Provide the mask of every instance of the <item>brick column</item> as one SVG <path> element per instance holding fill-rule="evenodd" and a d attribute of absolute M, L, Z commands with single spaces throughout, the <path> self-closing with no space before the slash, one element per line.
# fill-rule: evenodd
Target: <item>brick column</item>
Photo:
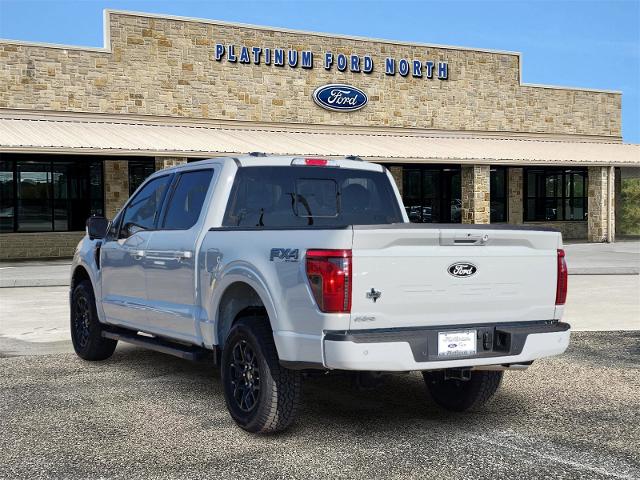
<path fill-rule="evenodd" d="M 187 163 L 187 157 L 155 157 L 155 167 L 156 171 L 163 169 Z"/>
<path fill-rule="evenodd" d="M 614 202 L 615 189 L 613 183 L 609 186 L 609 167 L 588 167 L 588 226 L 587 237 L 590 242 L 603 242 L 608 240 L 609 225 L 615 225 L 614 210 L 615 200 Z M 609 205 L 610 201 L 610 191 L 611 193 L 611 205 Z M 612 177 L 611 182 L 616 181 Z M 613 230 L 611 234 L 613 241 Z"/>
<path fill-rule="evenodd" d="M 508 213 L 507 220 L 509 224 L 519 224 L 523 223 L 523 212 L 524 208 L 523 203 L 523 193 L 524 189 L 523 180 L 523 168 L 509 167 L 507 177 L 508 193 Z"/>
<path fill-rule="evenodd" d="M 389 170 L 396 184 L 400 194 L 402 197 L 403 191 L 403 167 L 399 166 L 393 166 L 389 168 Z"/>
<path fill-rule="evenodd" d="M 128 161 L 124 160 L 104 160 L 104 185 L 105 207 L 105 215 L 107 219 L 112 219 L 124 204 L 129 195 Z"/>
<path fill-rule="evenodd" d="M 471 224 L 486 224 L 490 223 L 490 167 L 487 165 L 466 165 L 462 166 L 461 179 L 462 213 L 462 223 Z"/>

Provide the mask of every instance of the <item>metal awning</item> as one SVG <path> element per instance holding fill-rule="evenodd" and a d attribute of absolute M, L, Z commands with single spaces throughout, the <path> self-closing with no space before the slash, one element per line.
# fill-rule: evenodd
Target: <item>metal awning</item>
<path fill-rule="evenodd" d="M 0 115 L 0 152 L 90 154 L 200 157 L 245 154 L 253 151 L 264 152 L 268 154 L 335 157 L 355 155 L 368 160 L 395 162 L 483 163 L 519 165 L 593 165 L 640 166 L 640 145 L 591 141 L 541 140 L 543 139 L 483 137 L 466 135 L 442 135 L 389 128 L 377 130 L 316 126 L 277 125 L 258 126 L 241 122 L 218 124 L 179 123 L 180 119 L 164 119 L 164 123 L 75 117 L 21 116 L 14 113 Z"/>

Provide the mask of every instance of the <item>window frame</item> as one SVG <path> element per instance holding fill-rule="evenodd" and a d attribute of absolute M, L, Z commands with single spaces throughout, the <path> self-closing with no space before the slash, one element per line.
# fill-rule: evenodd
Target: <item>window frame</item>
<path fill-rule="evenodd" d="M 550 167 L 525 167 L 523 173 L 523 222 L 583 222 L 588 220 L 588 182 L 589 180 L 588 169 L 584 168 Z M 551 219 L 541 218 L 536 214 L 540 209 L 544 210 L 548 201 L 560 202 L 562 206 L 562 213 L 561 218 Z M 583 185 L 583 191 L 581 196 L 571 196 L 567 191 L 567 178 L 576 174 L 581 174 Z M 566 206 L 567 202 L 571 202 L 577 199 L 582 200 L 583 207 L 583 218 L 574 219 L 568 218 Z M 538 190 L 538 181 L 534 186 L 534 194 L 530 196 L 529 187 L 529 175 L 535 172 L 542 172 L 545 196 L 537 196 Z M 560 184 L 560 193 L 553 196 L 546 195 L 546 187 L 547 179 L 553 176 L 559 176 Z M 529 210 L 528 206 L 529 200 L 534 200 L 534 212 L 533 219 L 529 214 Z M 572 181 L 570 190 L 575 191 L 575 185 Z"/>

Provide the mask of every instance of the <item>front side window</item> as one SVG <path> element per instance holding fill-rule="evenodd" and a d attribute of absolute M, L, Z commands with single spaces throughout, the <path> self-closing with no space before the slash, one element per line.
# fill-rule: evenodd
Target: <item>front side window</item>
<path fill-rule="evenodd" d="M 400 209 L 386 173 L 349 169 L 305 166 L 301 167 L 244 167 L 238 170 L 223 222 L 223 226 L 234 227 L 282 227 L 315 227 L 398 223 L 403 221 Z"/>
<path fill-rule="evenodd" d="M 139 231 L 153 229 L 162 205 L 163 200 L 171 177 L 167 175 L 150 180 L 133 198 L 129 203 L 126 208 L 120 230 L 119 238 L 126 238 Z"/>
<path fill-rule="evenodd" d="M 194 226 L 197 222 L 200 216 L 213 174 L 213 170 L 209 169 L 182 173 L 179 178 L 175 189 L 169 201 L 166 215 L 163 224 L 163 229 L 178 230 L 185 230 Z"/>
<path fill-rule="evenodd" d="M 524 177 L 525 195 L 525 221 L 563 221 L 586 220 L 587 214 L 587 171 L 583 169 L 567 169 L 555 168 L 551 169 L 533 168 L 526 168 Z"/>

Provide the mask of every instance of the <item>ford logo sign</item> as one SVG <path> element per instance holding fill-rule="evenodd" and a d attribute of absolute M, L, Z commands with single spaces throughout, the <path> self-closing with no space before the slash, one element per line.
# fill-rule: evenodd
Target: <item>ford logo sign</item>
<path fill-rule="evenodd" d="M 448 273 L 453 276 L 460 278 L 469 277 L 473 275 L 477 272 L 477 267 L 471 263 L 467 263 L 459 262 L 453 264 L 448 267 Z"/>
<path fill-rule="evenodd" d="M 315 90 L 313 94 L 314 101 L 320 106 L 328 110 L 337 111 L 354 111 L 362 108 L 368 103 L 368 96 L 361 90 L 352 86 L 341 84 L 329 84 L 320 87 Z"/>

